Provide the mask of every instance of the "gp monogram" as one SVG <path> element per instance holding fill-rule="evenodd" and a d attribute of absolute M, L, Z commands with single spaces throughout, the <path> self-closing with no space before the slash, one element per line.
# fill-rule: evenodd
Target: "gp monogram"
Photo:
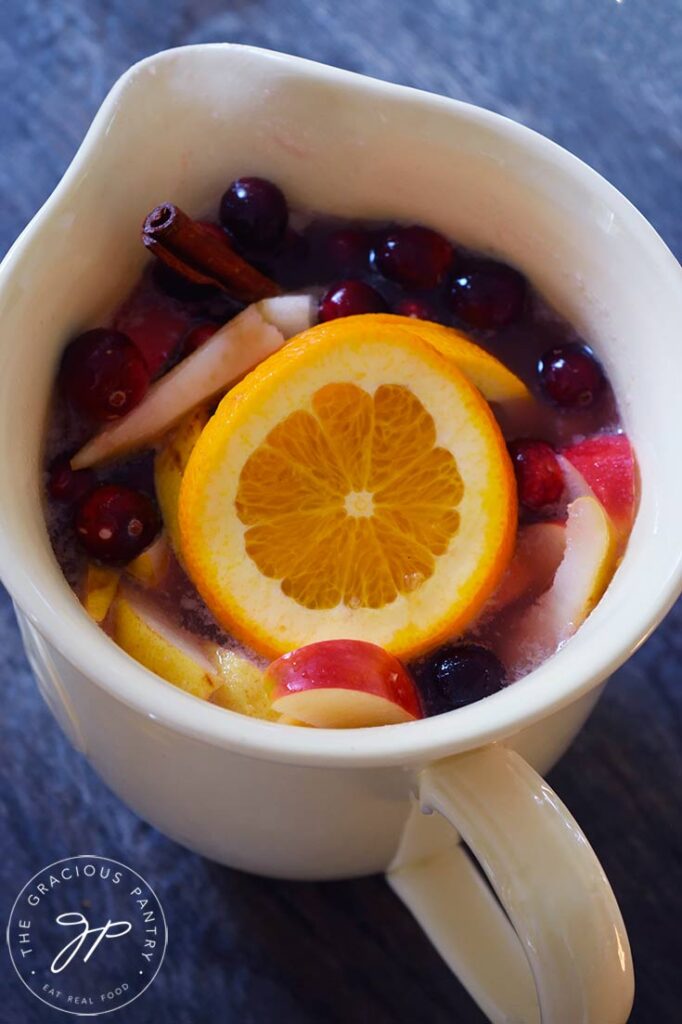
<path fill-rule="evenodd" d="M 93 855 L 80 855 L 50 864 L 30 879 L 18 895 L 11 912 L 7 930 L 7 943 L 12 963 L 19 978 L 34 996 L 55 1009 L 81 1016 L 97 1016 L 126 1006 L 144 992 L 154 979 L 163 961 L 167 940 L 166 922 L 160 902 L 147 882 L 129 867 L 111 859 Z"/>

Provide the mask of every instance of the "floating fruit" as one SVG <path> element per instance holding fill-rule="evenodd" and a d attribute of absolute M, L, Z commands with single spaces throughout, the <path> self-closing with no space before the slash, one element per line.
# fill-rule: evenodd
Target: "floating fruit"
<path fill-rule="evenodd" d="M 319 308 L 319 321 L 324 322 L 339 318 L 363 314 L 378 313 L 387 310 L 387 304 L 379 292 L 370 285 L 360 280 L 348 279 L 333 285 L 321 298 Z"/>
<path fill-rule="evenodd" d="M 384 325 L 407 330 L 412 336 L 417 335 L 432 346 L 446 358 L 454 363 L 457 367 L 479 390 L 488 402 L 501 403 L 521 402 L 525 404 L 532 401 L 530 392 L 524 383 L 502 363 L 457 329 L 429 321 L 394 314 L 378 313 L 362 317 L 366 329 L 374 325 Z"/>
<path fill-rule="evenodd" d="M 486 613 L 496 613 L 523 597 L 530 599 L 538 597 L 550 587 L 564 554 L 566 542 L 566 531 L 564 522 L 552 521 L 528 524 L 519 528 L 513 557 L 498 588 L 486 607 Z"/>
<path fill-rule="evenodd" d="M 310 316 L 311 306 L 310 296 L 302 295 L 269 299 L 253 304 L 218 330 L 211 338 L 153 385 L 142 403 L 128 416 L 104 429 L 85 445 L 70 462 L 74 470 L 89 467 L 141 448 L 158 438 L 192 409 L 225 390 L 237 379 L 283 345 L 286 336 L 278 328 L 278 322 L 287 331 Z"/>
<path fill-rule="evenodd" d="M 85 609 L 95 622 L 102 623 L 106 618 L 117 591 L 121 574 L 120 570 L 90 562 L 87 567 L 83 589 L 82 602 Z"/>
<path fill-rule="evenodd" d="M 239 246 L 253 250 L 261 250 L 276 247 L 283 239 L 288 224 L 288 209 L 286 200 L 282 192 L 273 182 L 257 177 L 244 177 L 234 181 L 225 192 L 220 202 L 220 219 L 223 226 Z"/>
<path fill-rule="evenodd" d="M 603 594 L 616 567 L 617 551 L 614 531 L 609 518 L 600 502 L 592 496 L 583 496 L 572 502 L 568 510 L 565 551 L 551 587 L 528 609 L 506 628 L 500 648 L 501 657 L 509 665 L 521 665 L 526 670 L 546 657 L 572 636 L 590 613 Z"/>
<path fill-rule="evenodd" d="M 231 650 L 219 648 L 216 653 L 217 677 L 217 687 L 210 697 L 211 702 L 226 709 L 262 719 L 276 720 L 280 717 L 272 710 L 270 698 L 263 672 L 252 662 Z"/>
<path fill-rule="evenodd" d="M 482 645 L 471 643 L 458 644 L 448 644 L 413 663 L 410 668 L 415 678 L 423 706 L 427 715 L 437 715 L 471 703 L 492 695 L 502 689 L 506 682 L 505 668 L 494 653 Z"/>
<path fill-rule="evenodd" d="M 152 587 L 157 587 L 162 584 L 170 568 L 171 553 L 165 534 L 161 533 L 151 545 L 126 566 L 126 573 L 145 586 Z"/>
<path fill-rule="evenodd" d="M 500 580 L 512 553 L 516 526 L 516 487 L 504 440 L 486 402 L 453 363 L 401 325 L 359 318 L 334 321 L 309 330 L 260 366 L 227 395 L 197 441 L 184 474 L 180 499 L 181 550 L 188 573 L 219 622 L 262 654 L 275 655 L 317 640 L 332 638 L 371 639 L 401 656 L 417 653 L 460 631 L 475 617 Z"/>
<path fill-rule="evenodd" d="M 542 389 L 551 402 L 558 406 L 566 408 L 588 408 L 599 398 L 605 387 L 605 378 L 600 365 L 589 348 L 578 344 L 569 344 L 545 352 L 538 364 L 538 372 Z"/>
<path fill-rule="evenodd" d="M 414 681 L 399 660 L 374 644 L 359 641 L 338 639 L 315 643 L 285 654 L 270 665 L 265 673 L 265 680 L 270 692 L 274 710 L 301 723 L 322 728 L 355 728 L 403 723 L 423 717 Z"/>
<path fill-rule="evenodd" d="M 178 506 L 182 477 L 192 451 L 209 418 L 206 407 L 199 407 L 186 415 L 174 429 L 166 435 L 156 455 L 154 465 L 154 477 L 156 494 L 166 530 L 172 547 L 178 557 L 180 553 L 180 537 L 178 521 Z"/>
<path fill-rule="evenodd" d="M 375 262 L 378 269 L 385 277 L 407 288 L 434 288 L 439 285 L 450 268 L 453 258 L 453 247 L 442 234 L 425 227 L 416 225 L 395 228 L 389 231 L 381 240 L 376 249 Z"/>
<path fill-rule="evenodd" d="M 636 501 L 635 459 L 631 444 L 625 434 L 603 434 L 584 440 L 562 451 L 562 455 L 579 473 L 589 488 L 602 503 L 620 534 L 627 534 L 631 528 L 634 517 Z"/>
<path fill-rule="evenodd" d="M 81 546 L 91 557 L 111 565 L 123 565 L 133 560 L 153 541 L 159 529 L 160 521 L 156 507 L 149 497 L 141 492 L 118 484 L 106 484 L 98 487 L 84 498 L 78 506 L 75 519 L 76 535 Z"/>
<path fill-rule="evenodd" d="M 51 498 L 65 504 L 74 504 L 80 500 L 96 486 L 96 478 L 94 472 L 90 470 L 74 471 L 71 467 L 69 458 L 60 458 L 51 466 L 47 483 L 47 490 Z"/>
<path fill-rule="evenodd" d="M 149 386 L 150 372 L 140 351 L 128 336 L 117 330 L 106 328 L 97 328 L 80 335 L 65 350 L 59 373 L 60 386 L 71 405 L 83 415 L 97 421 L 115 420 L 126 414 L 142 400 Z"/>
<path fill-rule="evenodd" d="M 517 483 L 519 502 L 529 510 L 539 512 L 557 504 L 561 498 L 564 490 L 564 479 L 562 471 L 553 448 L 543 440 L 521 439 L 509 443 L 509 450 L 514 466 Z"/>
<path fill-rule="evenodd" d="M 523 314 L 526 301 L 527 287 L 525 279 L 519 272 L 504 264 L 480 260 L 457 268 L 453 278 L 450 294 L 450 309 L 466 324 L 477 328 L 498 329 L 505 327 L 519 320 Z"/>
<path fill-rule="evenodd" d="M 174 685 L 196 696 L 206 699 L 213 693 L 218 684 L 216 668 L 203 646 L 194 636 L 174 628 L 157 613 L 131 595 L 118 599 L 114 605 L 112 633 L 114 640 L 130 655 L 148 669 Z"/>
<path fill-rule="evenodd" d="M 360 274 L 368 271 L 374 242 L 374 234 L 370 231 L 350 228 L 336 230 L 330 233 L 324 241 L 323 249 L 324 257 L 336 274 Z"/>

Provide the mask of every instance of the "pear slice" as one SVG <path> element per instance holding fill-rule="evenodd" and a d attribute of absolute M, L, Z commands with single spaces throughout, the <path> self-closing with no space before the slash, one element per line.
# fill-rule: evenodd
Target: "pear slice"
<path fill-rule="evenodd" d="M 564 522 L 554 521 L 528 524 L 519 528 L 513 557 L 498 588 L 486 606 L 486 613 L 498 612 L 522 598 L 533 599 L 538 597 L 550 587 L 564 555 L 566 543 L 566 530 Z"/>
<path fill-rule="evenodd" d="M 173 627 L 162 619 L 159 613 L 153 611 L 137 599 L 135 595 L 130 594 L 119 597 L 113 608 L 112 638 L 131 656 L 148 669 L 174 685 L 195 696 L 206 699 L 213 693 L 218 683 L 216 669 L 203 645 L 190 634 Z"/>
<path fill-rule="evenodd" d="M 205 407 L 199 407 L 186 415 L 165 439 L 156 456 L 154 466 L 154 475 L 156 495 L 170 543 L 177 557 L 181 560 L 180 537 L 178 518 L 178 505 L 183 473 L 193 449 L 209 417 Z"/>
<path fill-rule="evenodd" d="M 617 548 L 616 535 L 609 517 L 599 501 L 591 495 L 578 497 L 569 505 L 564 556 L 557 570 L 551 587 L 532 605 L 510 623 L 501 642 L 500 656 L 512 674 L 528 671 L 556 650 L 573 635 L 590 613 L 603 594 L 617 566 Z"/>
<path fill-rule="evenodd" d="M 219 682 L 223 681 L 210 697 L 211 702 L 221 707 L 250 716 L 274 721 L 280 718 L 272 709 L 268 690 L 266 687 L 263 672 L 252 662 L 231 650 L 219 648 L 216 653 Z"/>
<path fill-rule="evenodd" d="M 151 545 L 126 566 L 126 573 L 147 587 L 158 587 L 163 582 L 170 567 L 170 549 L 165 534 L 161 533 Z"/>
<path fill-rule="evenodd" d="M 83 588 L 82 601 L 85 609 L 94 621 L 101 624 L 106 618 L 117 591 L 121 574 L 120 570 L 90 562 L 87 567 Z"/>
<path fill-rule="evenodd" d="M 71 461 L 72 468 L 79 469 L 97 465 L 146 446 L 160 437 L 189 411 L 226 390 L 233 383 L 283 345 L 290 330 L 297 331 L 301 323 L 312 316 L 312 301 L 309 295 L 276 297 L 253 304 L 218 330 L 208 341 L 151 386 L 142 402 L 123 417 L 107 425 L 82 448 Z M 275 325 L 280 321 L 286 334 Z"/>

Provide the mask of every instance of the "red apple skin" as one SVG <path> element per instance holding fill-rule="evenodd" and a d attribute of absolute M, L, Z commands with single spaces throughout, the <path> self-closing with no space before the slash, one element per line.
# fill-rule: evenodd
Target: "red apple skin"
<path fill-rule="evenodd" d="M 564 450 L 562 454 L 577 469 L 609 515 L 620 533 L 629 533 L 634 518 L 636 497 L 635 460 L 631 444 L 625 434 L 605 434 L 589 438 Z"/>
<path fill-rule="evenodd" d="M 400 661 L 380 647 L 364 641 L 348 640 L 329 640 L 314 643 L 289 652 L 270 664 L 265 675 L 266 683 L 271 689 L 271 697 L 273 701 L 290 694 L 313 689 L 343 689 L 358 690 L 397 704 L 415 719 L 421 719 L 423 715 L 416 687 L 410 675 Z"/>

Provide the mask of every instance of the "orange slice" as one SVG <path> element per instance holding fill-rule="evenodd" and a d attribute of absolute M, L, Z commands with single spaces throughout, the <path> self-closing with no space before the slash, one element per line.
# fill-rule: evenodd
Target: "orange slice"
<path fill-rule="evenodd" d="M 364 314 L 346 319 L 351 322 L 361 319 L 372 325 L 388 325 L 400 328 L 417 335 L 454 363 L 479 390 L 488 401 L 501 404 L 533 400 L 527 386 L 501 362 L 474 342 L 465 334 L 457 329 L 433 322 L 386 313 Z"/>
<path fill-rule="evenodd" d="M 475 617 L 502 576 L 512 553 L 516 524 L 516 492 L 512 468 L 500 430 L 486 402 L 456 366 L 404 327 L 363 318 L 333 320 L 304 332 L 251 373 L 225 397 L 194 447 L 181 486 L 179 516 L 183 562 L 207 604 L 226 629 L 269 657 L 322 639 L 345 638 L 371 641 L 402 657 L 412 656 L 461 631 Z"/>

